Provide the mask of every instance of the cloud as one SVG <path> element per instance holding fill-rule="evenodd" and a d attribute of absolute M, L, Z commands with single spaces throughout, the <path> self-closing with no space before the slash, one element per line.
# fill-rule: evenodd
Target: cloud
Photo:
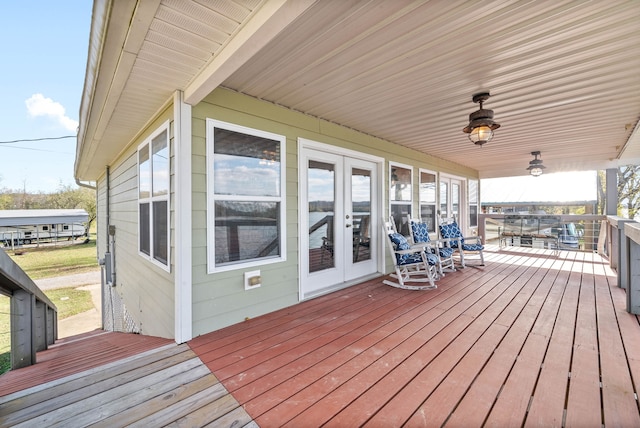
<path fill-rule="evenodd" d="M 78 126 L 78 122 L 68 117 L 66 114 L 65 108 L 59 103 L 54 101 L 50 98 L 45 98 L 43 94 L 38 93 L 33 95 L 25 101 L 26 106 L 30 115 L 34 117 L 45 116 L 52 118 L 67 130 L 75 132 Z"/>

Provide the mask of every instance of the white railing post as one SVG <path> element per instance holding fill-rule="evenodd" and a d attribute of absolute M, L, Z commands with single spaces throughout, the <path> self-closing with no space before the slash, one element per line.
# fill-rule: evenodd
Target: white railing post
<path fill-rule="evenodd" d="M 611 233 L 610 237 L 612 241 L 611 245 L 610 266 L 617 271 L 617 285 L 621 288 L 627 289 L 628 280 L 629 258 L 628 249 L 625 232 L 625 224 L 634 221 L 632 220 L 614 216 L 609 216 L 608 219 L 610 225 Z"/>

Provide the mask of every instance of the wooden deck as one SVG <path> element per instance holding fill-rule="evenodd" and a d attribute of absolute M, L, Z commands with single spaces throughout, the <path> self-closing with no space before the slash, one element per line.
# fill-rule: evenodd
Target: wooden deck
<path fill-rule="evenodd" d="M 61 341 L 48 350 L 38 354 L 38 364 L 6 373 L 0 377 L 0 426 L 80 427 L 91 426 L 113 427 L 126 426 L 201 426 L 232 427 L 255 426 L 248 415 L 186 344 L 178 346 L 171 340 L 124 333 L 94 332 Z"/>
<path fill-rule="evenodd" d="M 329 427 L 520 426 L 640 427 L 640 412 L 636 395 L 640 378 L 640 324 L 638 318 L 625 312 L 625 292 L 615 286 L 617 280 L 605 261 L 593 254 L 562 251 L 557 257 L 547 250 L 493 247 L 486 254 L 486 267 L 471 267 L 448 275 L 439 282 L 437 291 L 404 291 L 383 285 L 379 278 L 196 338 L 185 345 L 159 343 L 109 361 L 109 347 L 91 352 L 85 345 L 101 336 L 78 338 L 63 346 L 73 352 L 61 359 L 52 358 L 50 362 L 25 369 L 16 370 L 11 376 L 29 373 L 17 391 L 6 375 L 0 376 L 0 426 L 126 426 L 192 426 Z M 64 377 L 46 378 L 48 371 L 67 360 Z M 145 339 L 138 335 L 125 335 L 128 339 Z M 39 385 L 27 387 L 29 378 Z"/>
<path fill-rule="evenodd" d="M 547 250 L 517 249 L 497 250 L 486 252 L 486 267 L 472 267 L 448 275 L 438 282 L 438 290 L 416 292 L 394 289 L 374 280 L 191 340 L 190 346 L 261 427 L 287 426 L 298 427 L 492 426 L 541 426 L 640 427 L 640 413 L 636 396 L 640 380 L 640 326 L 637 317 L 624 312 L 625 292 L 615 286 L 615 277 L 604 260 L 590 253 L 562 252 L 557 257 Z"/>

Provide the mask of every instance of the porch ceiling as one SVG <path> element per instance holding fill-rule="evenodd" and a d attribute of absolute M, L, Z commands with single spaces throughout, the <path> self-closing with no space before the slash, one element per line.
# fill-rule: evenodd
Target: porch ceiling
<path fill-rule="evenodd" d="M 146 121 L 170 99 L 175 89 L 185 90 L 186 101 L 193 105 L 219 85 L 379 137 L 478 170 L 481 177 L 524 175 L 533 150 L 539 150 L 548 172 L 603 168 L 640 162 L 640 4 L 636 1 L 508 1 L 476 2 L 442 0 L 296 1 L 290 0 L 140 1 L 134 9 L 129 2 L 96 1 L 83 100 L 75 176 L 87 180 L 95 179 L 122 149 L 129 144 Z M 472 94 L 489 90 L 492 96 L 484 106 L 495 111 L 495 120 L 502 125 L 491 142 L 481 148 L 473 145 L 461 130 L 478 106 L 471 101 Z"/>

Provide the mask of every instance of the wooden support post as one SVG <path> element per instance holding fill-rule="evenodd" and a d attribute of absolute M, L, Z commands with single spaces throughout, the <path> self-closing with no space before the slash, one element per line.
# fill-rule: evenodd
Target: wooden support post
<path fill-rule="evenodd" d="M 627 299 L 627 311 L 633 314 L 640 315 L 640 245 L 631 239 L 627 239 L 629 246 L 629 257 L 628 286 L 626 291 Z"/>
<path fill-rule="evenodd" d="M 628 257 L 626 257 L 627 263 L 626 273 L 620 272 L 619 275 L 624 274 L 627 280 L 626 297 L 627 295 L 627 311 L 633 314 L 640 315 L 640 224 L 633 222 L 629 222 L 624 225 L 624 230 L 626 237 L 626 246 Z"/>
<path fill-rule="evenodd" d="M 625 230 L 625 224 L 630 222 L 633 220 L 625 219 L 618 219 L 617 226 L 617 284 L 620 288 L 627 289 L 629 284 L 628 275 L 630 267 L 629 264 L 629 244 L 627 241 Z"/>
<path fill-rule="evenodd" d="M 36 359 L 36 352 L 33 344 L 31 331 L 32 325 L 32 314 L 35 298 L 29 293 L 23 290 L 16 290 L 11 297 L 11 311 L 12 316 L 11 325 L 11 339 L 12 359 L 11 363 L 12 369 L 16 369 L 29 366 L 35 363 Z"/>

